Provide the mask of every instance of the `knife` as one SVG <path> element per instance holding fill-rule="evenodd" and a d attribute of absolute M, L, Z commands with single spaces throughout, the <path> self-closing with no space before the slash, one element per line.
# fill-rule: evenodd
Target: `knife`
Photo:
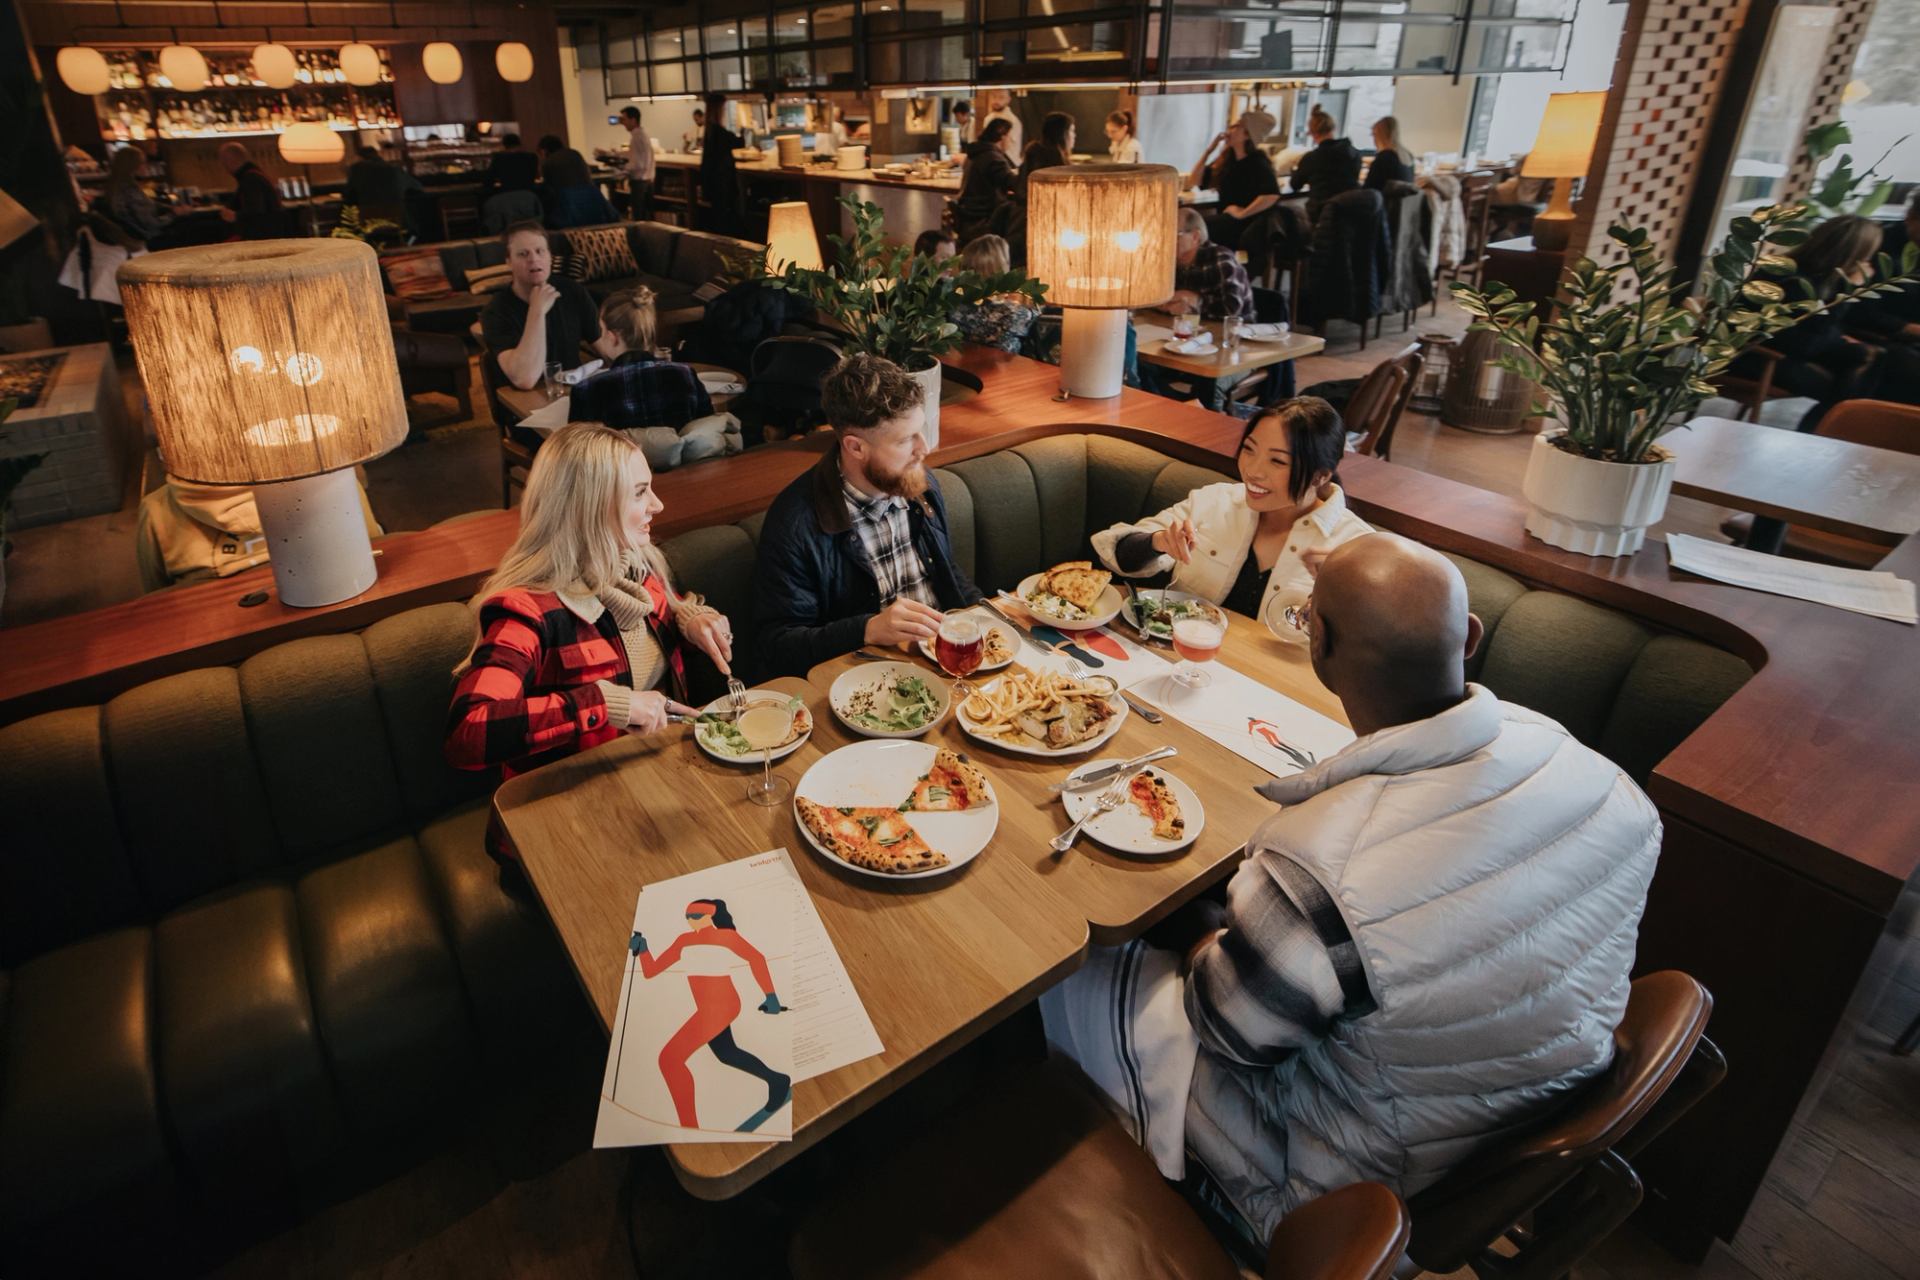
<path fill-rule="evenodd" d="M 1051 795 L 1103 784 L 1123 773 L 1134 772 L 1155 761 L 1171 757 L 1177 754 L 1177 747 L 1166 746 L 1133 759 L 1102 767 L 1064 782 L 1051 785 L 1048 789 Z"/>
<path fill-rule="evenodd" d="M 1016 597 L 1002 597 L 982 601 L 1002 617 L 1004 621 L 1042 650 L 1060 651 L 1058 646 L 1050 645 L 1035 634 L 1034 630 L 1023 624 L 1009 614 L 1003 604 L 1004 598 L 1018 601 Z M 1117 691 L 1130 708 L 1149 724 L 1161 724 L 1164 718 L 1161 713 L 1133 698 L 1123 690 L 1118 689 L 1118 681 L 1113 681 Z M 1103 661 L 1096 660 L 1090 665 L 1097 666 L 1104 665 Z M 1113 677 L 1102 677 L 1109 680 Z"/>

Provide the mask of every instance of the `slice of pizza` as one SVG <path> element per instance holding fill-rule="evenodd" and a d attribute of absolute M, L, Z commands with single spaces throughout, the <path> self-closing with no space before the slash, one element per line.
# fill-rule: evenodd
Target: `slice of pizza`
<path fill-rule="evenodd" d="M 928 870 L 947 865 L 948 858 L 931 849 L 896 809 L 872 806 L 828 806 L 800 797 L 796 805 L 808 829 L 830 853 L 857 867 L 892 874 Z"/>
<path fill-rule="evenodd" d="M 963 753 L 947 748 L 939 748 L 929 771 L 918 779 L 912 793 L 900 807 L 902 811 L 941 812 L 957 812 L 986 806 L 993 802 L 984 772 Z"/>
<path fill-rule="evenodd" d="M 1130 788 L 1131 801 L 1153 824 L 1153 834 L 1156 839 L 1174 840 L 1184 836 L 1184 821 L 1177 798 L 1161 777 L 1149 770 L 1136 775 L 1133 779 Z"/>

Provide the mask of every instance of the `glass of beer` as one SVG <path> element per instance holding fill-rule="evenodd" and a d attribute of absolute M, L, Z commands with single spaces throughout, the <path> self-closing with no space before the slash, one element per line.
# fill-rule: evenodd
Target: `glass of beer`
<path fill-rule="evenodd" d="M 771 751 L 785 742 L 792 729 L 794 713 L 785 702 L 749 703 L 739 716 L 736 727 L 751 747 L 761 750 L 763 761 L 763 777 L 748 783 L 746 795 L 751 802 L 764 807 L 773 807 L 783 802 L 790 793 L 792 785 L 784 778 L 773 778 L 770 771 Z"/>
<path fill-rule="evenodd" d="M 954 678 L 963 679 L 978 669 L 984 658 L 986 631 L 978 617 L 961 614 L 948 614 L 943 619 L 935 642 L 935 656 L 940 666 Z"/>
<path fill-rule="evenodd" d="M 1208 686 L 1212 680 L 1202 664 L 1212 662 L 1224 642 L 1226 623 L 1224 616 L 1212 617 L 1184 617 L 1175 621 L 1172 630 L 1172 646 L 1183 661 L 1177 665 L 1173 679 L 1188 690 L 1196 690 Z"/>

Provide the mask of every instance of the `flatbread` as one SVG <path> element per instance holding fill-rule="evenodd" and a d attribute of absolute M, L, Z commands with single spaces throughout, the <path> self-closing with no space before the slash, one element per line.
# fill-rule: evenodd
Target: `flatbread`
<path fill-rule="evenodd" d="M 962 753 L 944 747 L 938 749 L 929 771 L 916 782 L 913 792 L 901 806 L 903 811 L 940 812 L 955 812 L 984 807 L 992 802 L 984 772 Z"/>
<path fill-rule="evenodd" d="M 1177 798 L 1161 777 L 1149 770 L 1136 775 L 1130 785 L 1130 797 L 1135 806 L 1154 824 L 1152 833 L 1156 839 L 1179 840 L 1184 834 L 1184 820 Z"/>
<path fill-rule="evenodd" d="M 897 809 L 871 806 L 825 806 L 800 796 L 795 803 L 808 829 L 829 852 L 854 866 L 889 874 L 902 874 L 935 869 L 948 864 L 949 858 L 931 849 Z"/>
<path fill-rule="evenodd" d="M 1094 567 L 1091 561 L 1074 561 L 1057 565 L 1042 574 L 1037 586 L 1041 590 L 1061 598 L 1090 613 L 1094 611 L 1112 576 L 1108 570 Z"/>

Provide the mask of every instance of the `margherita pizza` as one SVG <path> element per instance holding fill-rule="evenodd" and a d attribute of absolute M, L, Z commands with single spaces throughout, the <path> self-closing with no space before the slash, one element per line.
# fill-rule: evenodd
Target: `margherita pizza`
<path fill-rule="evenodd" d="M 800 796 L 795 803 L 810 833 L 831 853 L 855 866 L 892 875 L 932 870 L 949 864 L 946 856 L 930 848 L 897 809 L 881 807 L 828 807 Z"/>
<path fill-rule="evenodd" d="M 939 748 L 929 771 L 918 779 L 912 793 L 900 807 L 902 811 L 940 812 L 956 812 L 987 806 L 992 800 L 984 772 L 970 761 L 966 755 L 948 748 Z"/>
<path fill-rule="evenodd" d="M 1153 837 L 1165 840 L 1178 840 L 1184 835 L 1184 821 L 1177 798 L 1162 778 L 1150 770 L 1135 775 L 1130 786 L 1131 800 L 1153 825 Z"/>

